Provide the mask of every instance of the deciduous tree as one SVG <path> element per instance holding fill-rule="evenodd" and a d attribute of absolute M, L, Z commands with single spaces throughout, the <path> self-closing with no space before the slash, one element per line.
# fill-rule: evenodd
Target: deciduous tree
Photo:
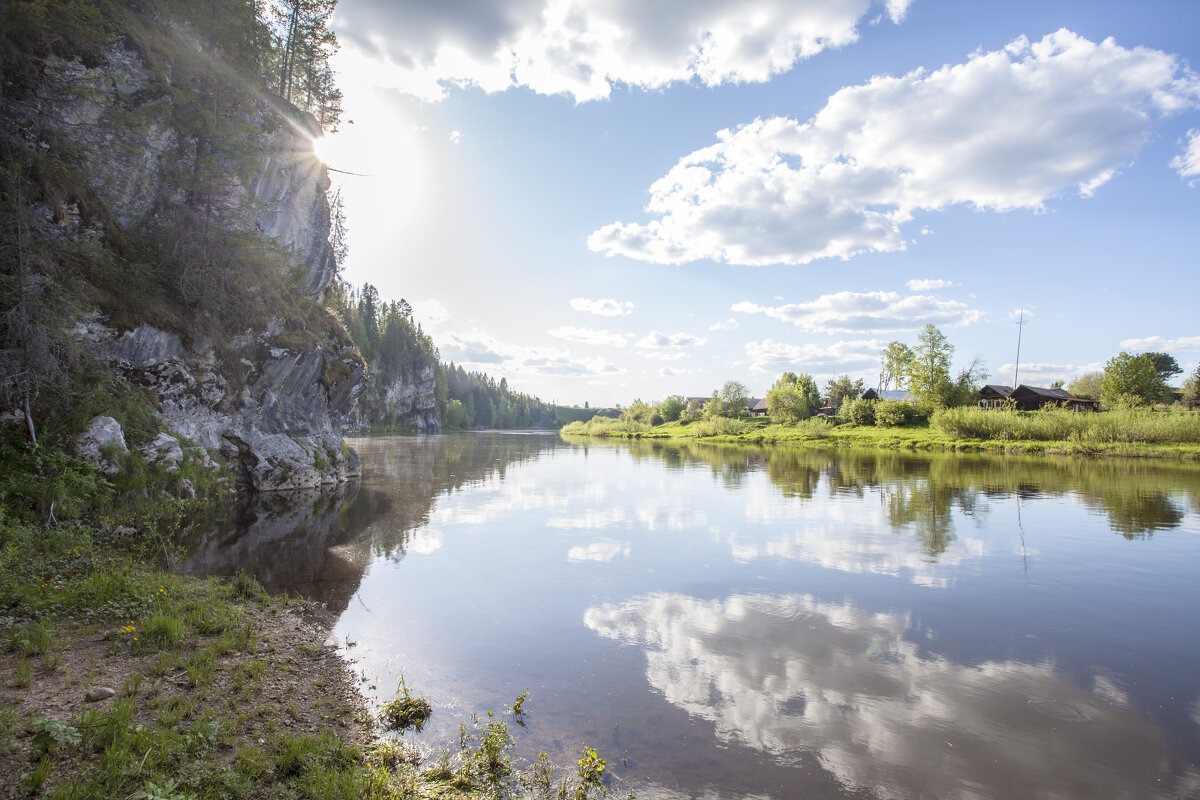
<path fill-rule="evenodd" d="M 1104 377 L 1101 383 L 1101 400 L 1107 406 L 1111 407 L 1123 405 L 1146 405 L 1157 401 L 1162 398 L 1166 387 L 1153 361 L 1147 354 L 1133 355 L 1126 352 L 1121 352 L 1106 363 Z"/>
<path fill-rule="evenodd" d="M 918 402 L 925 402 L 937 407 L 944 407 L 950 402 L 953 386 L 950 375 L 950 366 L 954 351 L 954 347 L 940 330 L 932 324 L 927 324 L 918 335 L 918 344 L 913 350 L 913 356 L 907 365 L 905 375 L 909 391 Z"/>

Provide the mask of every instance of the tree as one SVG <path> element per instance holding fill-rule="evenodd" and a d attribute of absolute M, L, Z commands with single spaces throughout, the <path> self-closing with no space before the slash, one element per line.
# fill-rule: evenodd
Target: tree
<path fill-rule="evenodd" d="M 864 381 L 860 378 L 852 383 L 847 375 L 843 375 L 835 379 L 831 379 L 826 386 L 826 395 L 835 408 L 840 408 L 846 400 L 860 397 L 864 390 Z"/>
<path fill-rule="evenodd" d="M 678 420 L 686 407 L 686 402 L 682 396 L 678 395 L 670 395 L 660 405 L 659 409 L 664 421 L 667 422 Z"/>
<path fill-rule="evenodd" d="M 933 324 L 927 324 L 918 335 L 918 345 L 914 348 L 912 359 L 908 362 L 905 375 L 910 393 L 920 402 L 926 402 L 938 407 L 944 407 L 950 402 L 953 386 L 949 372 L 954 349 L 945 336 Z"/>
<path fill-rule="evenodd" d="M 680 416 L 681 421 L 688 423 L 694 422 L 700 419 L 704 416 L 704 406 L 699 399 L 690 399 L 687 403 Z"/>
<path fill-rule="evenodd" d="M 1182 374 L 1183 371 L 1174 357 L 1170 354 L 1159 352 L 1146 352 L 1141 355 L 1150 360 L 1163 383 L 1165 384 L 1176 375 Z"/>
<path fill-rule="evenodd" d="M 731 380 L 722 385 L 719 395 L 722 416 L 736 418 L 748 415 L 749 390 L 742 382 Z"/>
<path fill-rule="evenodd" d="M 1163 395 L 1167 388 L 1155 366 L 1154 362 L 1147 354 L 1133 355 L 1126 352 L 1121 352 L 1106 363 L 1104 376 L 1100 389 L 1102 402 L 1109 407 L 1128 405 L 1142 406 L 1158 401 Z"/>
<path fill-rule="evenodd" d="M 946 405 L 965 405 L 974 404 L 979 391 L 988 375 L 985 366 L 979 358 L 975 358 L 968 367 L 960 371 L 946 397 Z"/>
<path fill-rule="evenodd" d="M 898 341 L 893 341 L 888 344 L 881 353 L 880 390 L 888 390 L 895 380 L 897 390 L 903 387 L 904 380 L 908 371 L 908 367 L 914 356 L 912 349 L 907 345 Z"/>
<path fill-rule="evenodd" d="M 1077 397 L 1096 400 L 1100 398 L 1101 383 L 1104 376 L 1104 372 L 1089 372 L 1074 378 L 1066 387 L 1067 391 L 1072 395 Z"/>
<path fill-rule="evenodd" d="M 1196 368 L 1185 381 L 1182 388 L 1182 402 L 1186 405 L 1189 410 L 1194 408 L 1200 404 L 1200 364 Z"/>
<path fill-rule="evenodd" d="M 773 385 L 766 398 L 769 415 L 774 423 L 794 423 L 809 417 L 813 409 L 820 405 L 819 391 L 815 381 L 810 375 L 787 372 L 782 375 Z"/>

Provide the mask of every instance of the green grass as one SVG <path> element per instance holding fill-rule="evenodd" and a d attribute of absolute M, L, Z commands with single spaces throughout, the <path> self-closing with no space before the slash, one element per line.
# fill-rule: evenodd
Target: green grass
<path fill-rule="evenodd" d="M 854 425 L 837 419 L 812 418 L 793 424 L 777 424 L 765 419 L 681 422 L 631 428 L 614 420 L 565 425 L 561 432 L 566 435 L 629 439 L 699 440 L 774 445 L 943 451 L 959 451 L 1200 459 L 1200 412 L 1173 409 L 1166 411 L 1143 410 L 1082 413 L 1069 411 L 1003 412 L 965 407 L 935 412 L 932 421 L 895 427 Z"/>

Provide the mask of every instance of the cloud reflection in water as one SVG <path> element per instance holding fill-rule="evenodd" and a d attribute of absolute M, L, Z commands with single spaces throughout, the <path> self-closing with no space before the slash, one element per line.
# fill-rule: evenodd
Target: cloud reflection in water
<path fill-rule="evenodd" d="M 647 681 L 671 703 L 714 724 L 716 737 L 760 750 L 787 764 L 809 751 L 848 788 L 868 790 L 887 800 L 926 797 L 1002 798 L 1169 797 L 1170 762 L 1161 732 L 1124 703 L 1122 691 L 1107 677 L 1097 681 L 1097 692 L 1085 691 L 1063 679 L 1050 663 L 987 662 L 971 667 L 920 653 L 917 645 L 903 638 L 910 620 L 898 613 L 866 613 L 849 604 L 823 603 L 807 595 L 734 595 L 719 601 L 665 593 L 587 609 L 584 624 L 603 636 L 645 649 Z M 1200 777 L 1192 771 L 1182 778 L 1190 788 L 1200 789 Z"/>

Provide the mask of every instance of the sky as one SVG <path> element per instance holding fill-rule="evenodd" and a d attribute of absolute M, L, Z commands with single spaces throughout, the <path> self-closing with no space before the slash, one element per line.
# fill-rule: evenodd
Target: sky
<path fill-rule="evenodd" d="M 843 374 L 877 385 L 880 350 L 893 339 L 913 345 L 922 326 L 934 323 L 954 345 L 956 370 L 979 358 L 994 383 L 1013 384 L 1020 333 L 1019 382 L 1042 386 L 1099 369 L 1118 352 L 1169 351 L 1190 372 L 1200 356 L 1200 1 L 864 0 L 510 0 L 341 0 L 332 23 L 342 46 L 334 61 L 347 110 L 339 130 L 317 143 L 345 206 L 351 246 L 342 277 L 357 286 L 369 281 L 388 299 L 406 298 L 445 360 L 507 379 L 510 387 L 557 403 L 599 406 L 706 394 L 735 379 L 761 397 L 783 371 L 810 373 L 821 383 Z"/>

